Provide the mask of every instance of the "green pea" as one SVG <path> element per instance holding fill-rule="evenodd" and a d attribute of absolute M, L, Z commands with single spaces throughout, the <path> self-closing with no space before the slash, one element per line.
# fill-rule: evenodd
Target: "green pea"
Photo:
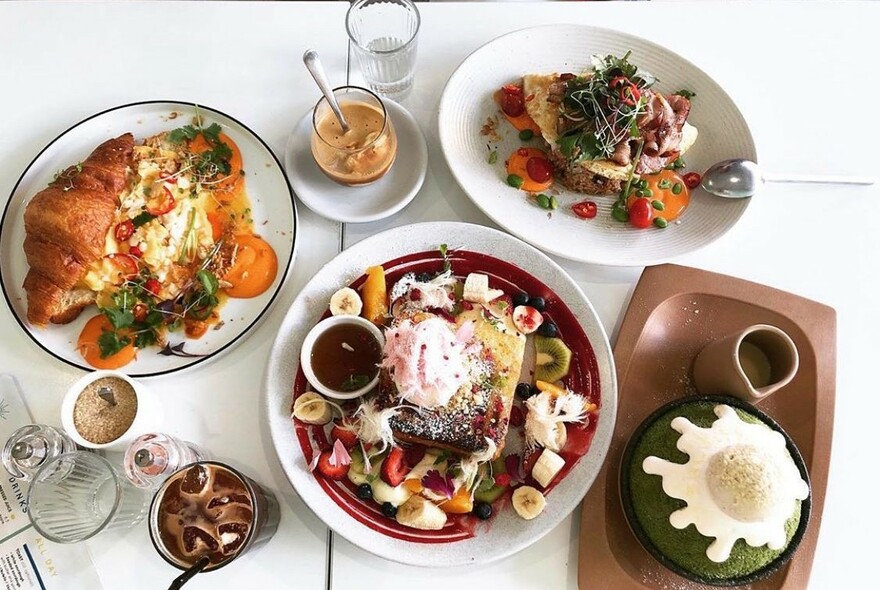
<path fill-rule="evenodd" d="M 522 177 L 514 174 L 510 174 L 507 178 L 507 183 L 511 186 L 515 188 L 519 188 L 522 186 L 524 181 Z"/>
<path fill-rule="evenodd" d="M 658 184 L 658 188 L 665 190 L 671 188 L 672 184 L 672 182 L 668 179 L 662 179 Z"/>
<path fill-rule="evenodd" d="M 653 224 L 657 227 L 662 229 L 667 227 L 668 223 L 666 219 L 659 217 L 655 217 L 653 220 Z"/>
<path fill-rule="evenodd" d="M 681 184 L 681 183 L 676 182 L 672 187 L 672 193 L 676 195 L 680 194 L 682 192 L 683 188 Z"/>
<path fill-rule="evenodd" d="M 551 195 L 549 204 L 551 210 L 556 210 L 558 206 L 558 204 L 557 200 L 555 196 Z"/>
<path fill-rule="evenodd" d="M 685 167 L 686 165 L 682 157 L 678 157 L 674 162 L 673 164 L 673 168 L 676 169 L 680 169 Z"/>
<path fill-rule="evenodd" d="M 658 200 L 653 200 L 652 203 L 653 208 L 659 211 L 663 211 L 665 208 L 665 206 L 663 202 Z"/>
<path fill-rule="evenodd" d="M 648 188 L 644 188 L 640 192 L 644 194 L 639 195 L 645 197 L 650 197 L 654 195 L 652 190 Z"/>
<path fill-rule="evenodd" d="M 611 212 L 614 219 L 621 222 L 627 222 L 629 219 L 629 215 L 625 207 L 617 204 L 616 203 L 613 207 Z"/>
<path fill-rule="evenodd" d="M 647 189 L 648 187 L 648 183 L 645 179 L 640 179 L 635 183 L 637 188 L 640 189 Z"/>
<path fill-rule="evenodd" d="M 498 154 L 497 150 L 494 150 L 489 154 L 488 159 L 488 163 L 490 164 L 494 164 L 496 163 L 498 158 Z"/>
<path fill-rule="evenodd" d="M 543 209 L 551 209 L 551 199 L 548 195 L 541 193 L 536 196 L 536 200 L 538 205 Z"/>
<path fill-rule="evenodd" d="M 524 141 L 528 141 L 532 139 L 534 135 L 534 132 L 530 129 L 524 129 L 519 132 L 519 136 L 520 140 Z"/>

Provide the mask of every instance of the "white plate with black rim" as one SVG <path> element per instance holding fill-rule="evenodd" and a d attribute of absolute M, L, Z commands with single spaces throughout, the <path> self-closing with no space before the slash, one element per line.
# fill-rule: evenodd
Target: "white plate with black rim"
<path fill-rule="evenodd" d="M 594 480 L 606 455 L 616 418 L 617 388 L 611 346 L 593 307 L 575 282 L 554 262 L 534 248 L 509 234 L 482 226 L 455 222 L 430 222 L 400 227 L 372 236 L 339 254 L 318 272 L 302 290 L 287 313 L 271 350 L 264 383 L 265 409 L 271 437 L 282 468 L 301 498 L 330 528 L 363 549 L 384 558 L 411 565 L 441 567 L 491 562 L 520 551 L 552 530 L 575 509 Z M 572 349 L 571 367 L 565 384 L 598 404 L 598 417 L 588 421 L 581 433 L 568 435 L 572 449 L 559 451 L 572 453 L 561 475 L 547 488 L 547 507 L 539 517 L 526 521 L 517 515 L 507 499 L 497 500 L 493 516 L 484 522 L 471 515 L 451 515 L 443 529 L 434 532 L 410 529 L 383 515 L 377 503 L 358 499 L 352 483 L 329 480 L 308 468 L 317 449 L 311 428 L 325 428 L 307 425 L 291 418 L 292 399 L 308 390 L 308 384 L 297 362 L 305 334 L 327 311 L 330 296 L 343 285 L 361 286 L 366 266 L 382 264 L 390 287 L 405 272 L 440 272 L 444 261 L 437 248 L 447 243 L 452 271 L 459 277 L 471 272 L 486 272 L 492 285 L 508 292 L 515 289 L 546 297 L 546 315 L 558 324 L 559 335 Z M 508 446 L 514 446 L 515 432 L 508 433 Z"/>
<path fill-rule="evenodd" d="M 158 346 L 141 350 L 134 361 L 120 369 L 131 376 L 144 377 L 171 373 L 212 359 L 236 345 L 259 323 L 275 300 L 293 264 L 298 233 L 298 220 L 294 200 L 283 168 L 267 144 L 241 122 L 221 112 L 202 105 L 172 101 L 147 101 L 119 106 L 96 114 L 70 127 L 40 151 L 18 180 L 6 205 L 0 225 L 0 282 L 6 302 L 22 329 L 40 347 L 58 360 L 85 370 L 92 370 L 79 353 L 76 346 L 77 339 L 86 321 L 95 315 L 96 308 L 88 308 L 72 323 L 38 328 L 26 322 L 27 298 L 22 286 L 28 267 L 23 250 L 25 234 L 23 215 L 28 201 L 51 181 L 56 173 L 83 159 L 103 141 L 127 132 L 133 133 L 136 141 L 189 123 L 197 111 L 206 123 L 218 123 L 241 150 L 255 231 L 273 247 L 278 259 L 278 273 L 269 289 L 259 296 L 249 299 L 230 298 L 221 311 L 222 326 L 198 339 L 187 339 L 176 333 L 171 335 L 164 354 Z"/>
<path fill-rule="evenodd" d="M 710 76 L 678 54 L 642 38 L 614 30 L 578 25 L 553 25 L 523 29 L 492 40 L 466 58 L 449 79 L 441 99 L 439 111 L 439 132 L 443 152 L 453 175 L 471 200 L 502 227 L 546 252 L 577 261 L 606 265 L 641 266 L 658 264 L 706 246 L 731 229 L 748 207 L 750 199 L 725 199 L 711 195 L 700 189 L 693 191 L 690 205 L 680 218 L 665 228 L 639 229 L 612 219 L 610 212 L 615 196 L 591 197 L 562 188 L 557 182 L 559 208 L 551 214 L 539 208 L 525 193 L 506 184 L 505 158 L 523 145 L 513 127 L 506 122 L 492 96 L 502 85 L 518 81 L 525 73 L 580 72 L 590 70 L 592 54 L 622 56 L 631 50 L 629 62 L 657 77 L 656 89 L 667 94 L 684 88 L 696 93 L 688 121 L 700 130 L 696 144 L 686 153 L 687 170 L 701 173 L 716 162 L 730 158 L 758 159 L 750 128 L 732 99 Z M 569 206 L 587 198 L 598 205 L 598 215 L 592 220 L 579 219 Z M 500 141 L 491 142 L 480 132 L 489 117 L 497 117 Z M 490 150 L 498 149 L 497 163 L 488 164 Z"/>

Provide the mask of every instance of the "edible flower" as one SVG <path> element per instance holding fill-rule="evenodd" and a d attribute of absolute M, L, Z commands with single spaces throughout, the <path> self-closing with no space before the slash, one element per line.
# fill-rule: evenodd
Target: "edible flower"
<path fill-rule="evenodd" d="M 423 487 L 433 492 L 446 498 L 452 498 L 455 492 L 455 487 L 453 478 L 449 475 L 443 475 L 437 470 L 429 470 L 421 481 Z"/>
<path fill-rule="evenodd" d="M 333 450 L 328 460 L 329 463 L 332 467 L 349 465 L 351 462 L 351 457 L 342 442 L 338 438 L 333 445 Z"/>
<path fill-rule="evenodd" d="M 526 403 L 528 410 L 525 426 L 526 444 L 529 449 L 533 449 L 538 446 L 553 447 L 558 434 L 558 428 L 562 427 L 565 422 L 582 422 L 587 415 L 585 410 L 587 403 L 584 397 L 570 391 L 560 395 L 555 395 L 547 390 L 529 399 Z"/>

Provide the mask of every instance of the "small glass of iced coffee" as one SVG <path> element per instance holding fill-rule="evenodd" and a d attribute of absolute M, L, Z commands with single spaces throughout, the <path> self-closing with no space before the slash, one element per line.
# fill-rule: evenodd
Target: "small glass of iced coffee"
<path fill-rule="evenodd" d="M 313 111 L 313 131 L 311 141 L 312 154 L 321 171 L 335 182 L 349 186 L 364 186 L 379 180 L 391 167 L 397 154 L 397 136 L 382 99 L 368 89 L 352 86 L 344 86 L 332 90 L 349 128 L 344 133 L 341 125 L 325 98 L 320 99 Z"/>
<path fill-rule="evenodd" d="M 279 506 L 273 494 L 237 470 L 225 464 L 213 461 L 201 461 L 184 467 L 173 474 L 164 482 L 154 496 L 149 513 L 150 537 L 157 551 L 169 564 L 186 571 L 205 556 L 209 559 L 202 571 L 208 572 L 221 568 L 246 552 L 264 544 L 275 534 L 280 518 Z"/>

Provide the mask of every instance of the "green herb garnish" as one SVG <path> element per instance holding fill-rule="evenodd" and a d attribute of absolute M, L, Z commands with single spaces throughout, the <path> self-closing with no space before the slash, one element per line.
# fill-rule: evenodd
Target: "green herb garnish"
<path fill-rule="evenodd" d="M 370 382 L 370 377 L 362 374 L 355 375 L 349 375 L 341 385 L 341 390 L 346 392 L 355 391 L 364 387 Z"/>

